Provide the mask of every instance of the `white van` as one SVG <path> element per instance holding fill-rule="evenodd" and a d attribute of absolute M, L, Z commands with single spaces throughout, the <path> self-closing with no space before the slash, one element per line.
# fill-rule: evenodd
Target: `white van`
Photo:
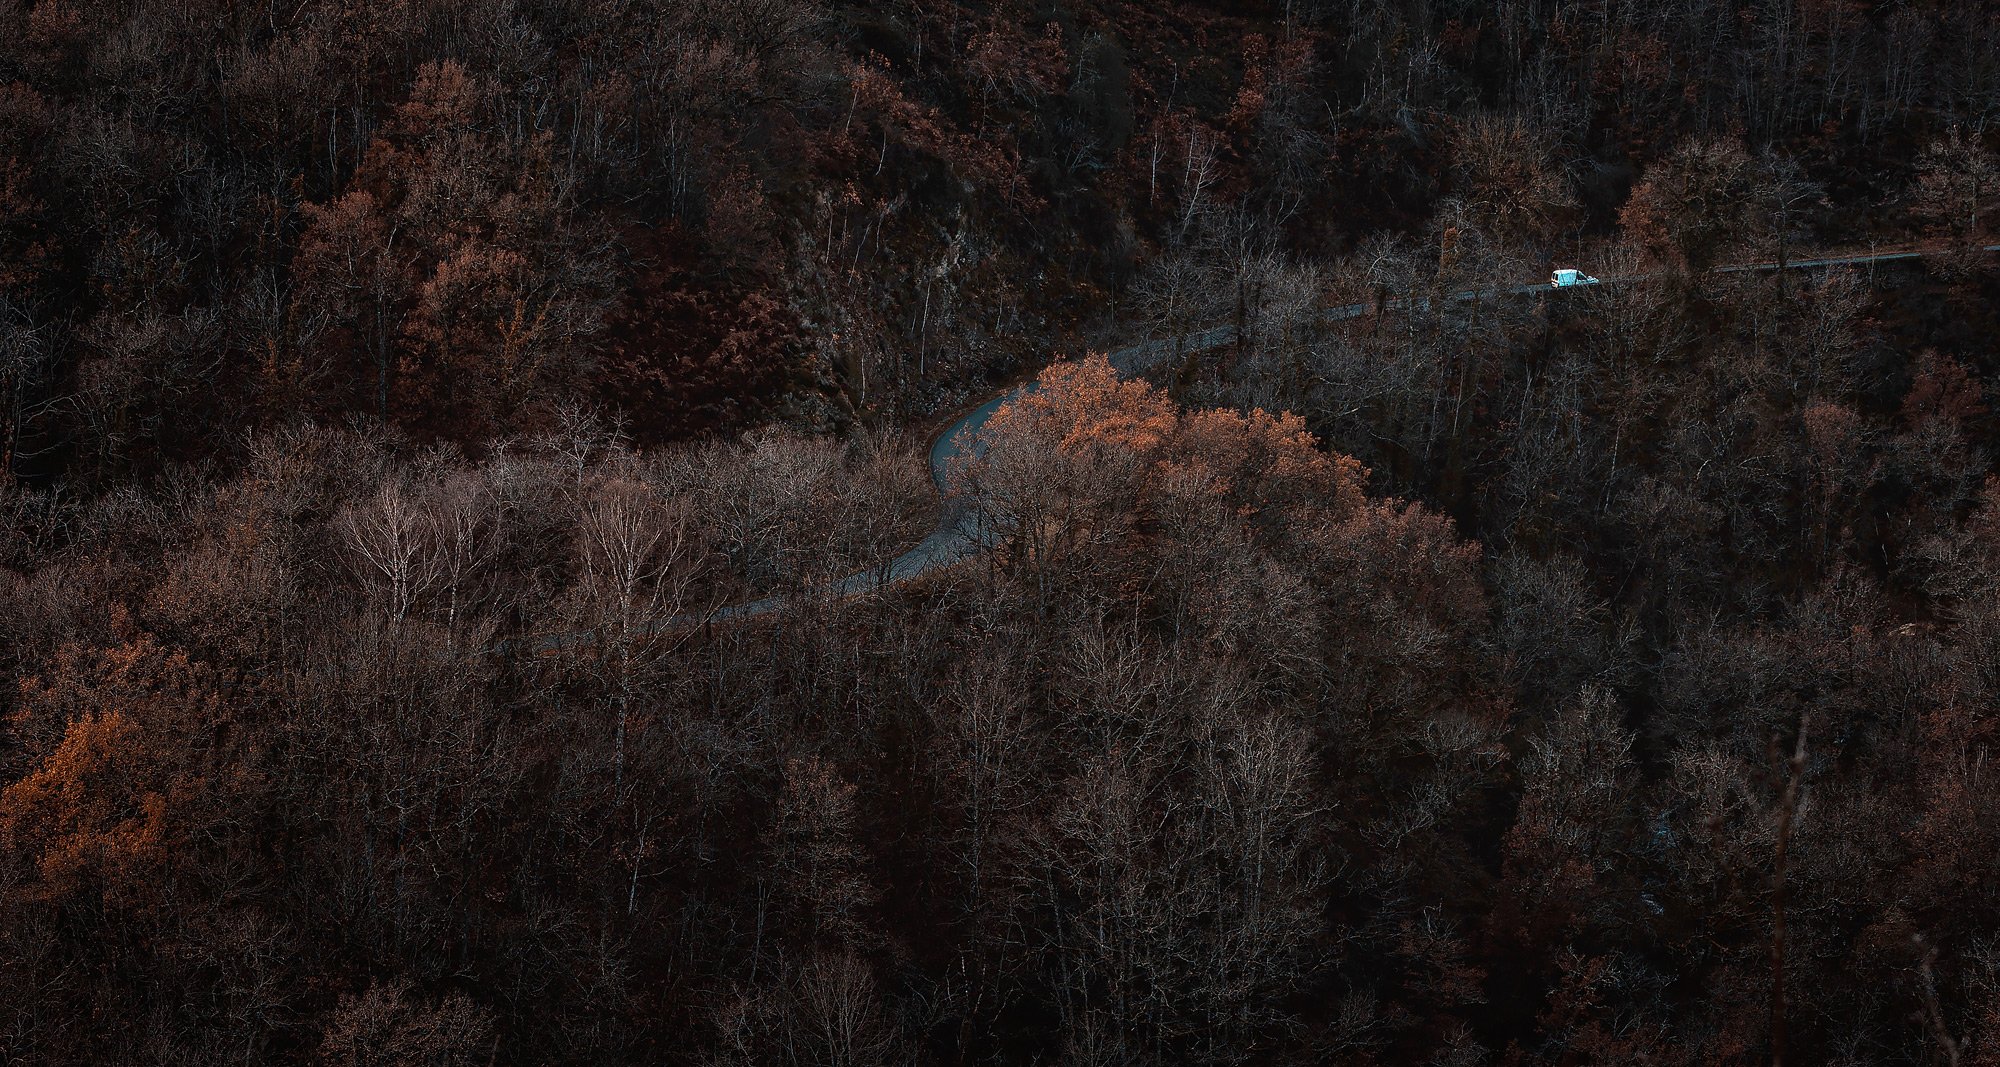
<path fill-rule="evenodd" d="M 1580 285 L 1598 284 L 1599 280 L 1572 268 L 1562 268 L 1554 271 L 1551 278 L 1551 287 L 1557 288 Z"/>

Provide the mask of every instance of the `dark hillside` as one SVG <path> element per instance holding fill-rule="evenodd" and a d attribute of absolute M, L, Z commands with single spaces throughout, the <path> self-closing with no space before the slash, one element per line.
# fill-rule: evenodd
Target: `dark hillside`
<path fill-rule="evenodd" d="M 1334 1064 L 1454 1067 L 2000 1065 L 2000 319 L 2000 7 L 1964 0 L 1285 0 L 1248 4 L 1043 0 L 0 0 L 0 1064 L 653 1065 Z"/>

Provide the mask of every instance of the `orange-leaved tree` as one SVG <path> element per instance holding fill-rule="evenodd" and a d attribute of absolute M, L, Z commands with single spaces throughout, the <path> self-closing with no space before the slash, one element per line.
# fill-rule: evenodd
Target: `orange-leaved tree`
<path fill-rule="evenodd" d="M 108 904 L 139 904 L 159 894 L 177 842 L 208 820 L 226 816 L 228 789 L 210 763 L 218 740 L 229 736 L 230 711 L 214 671 L 144 635 L 106 650 L 65 649 L 41 675 L 21 682 L 19 707 L 9 719 L 11 737 L 29 756 L 26 771 L 0 791 L 0 850 L 32 868 L 21 885 L 29 897 L 55 901 L 96 893 Z M 242 785 L 249 770 L 240 764 L 225 776 Z"/>
<path fill-rule="evenodd" d="M 1050 367 L 1029 393 L 995 411 L 955 475 L 955 488 L 975 511 L 981 536 L 1045 611 L 1060 594 L 1135 603 L 1164 621 L 1177 637 L 1202 640 L 1224 650 L 1264 649 L 1281 665 L 1310 656 L 1323 632 L 1318 617 L 1328 601 L 1360 595 L 1440 621 L 1417 628 L 1442 633 L 1476 620 L 1482 610 L 1473 560 L 1442 518 L 1395 502 L 1366 499 L 1363 467 L 1351 458 L 1324 453 L 1296 415 L 1222 410 L 1184 411 L 1144 382 L 1121 381 L 1106 360 L 1094 358 Z M 1327 566 L 1342 559 L 1352 564 L 1333 574 Z"/>

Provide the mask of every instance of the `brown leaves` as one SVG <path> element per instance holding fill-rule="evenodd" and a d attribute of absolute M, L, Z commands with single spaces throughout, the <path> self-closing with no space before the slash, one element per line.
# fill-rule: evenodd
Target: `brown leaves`
<path fill-rule="evenodd" d="M 598 267 L 561 196 L 545 134 L 509 141 L 479 125 L 494 90 L 491 84 L 450 61 L 422 66 L 408 97 L 370 145 L 347 191 L 322 203 L 301 205 L 306 224 L 294 264 L 293 328 L 299 345 L 312 356 L 285 393 L 340 375 L 349 398 L 382 416 L 455 437 L 483 436 L 533 419 L 549 386 L 576 388 L 581 344 L 598 327 Z"/>
<path fill-rule="evenodd" d="M 1468 121 L 1455 132 L 1452 159 L 1456 195 L 1468 205 L 1471 221 L 1505 243 L 1551 243 L 1580 219 L 1580 207 L 1568 179 L 1560 167 L 1555 146 L 1546 135 L 1517 118 L 1483 114 Z"/>
<path fill-rule="evenodd" d="M 974 79 L 981 92 L 990 98 L 1004 95 L 1025 100 L 1062 91 L 1068 72 L 1068 59 L 1063 46 L 1060 26 L 1050 22 L 1038 37 L 1032 36 L 1003 19 L 984 32 L 972 35 L 967 41 L 965 69 Z"/>
<path fill-rule="evenodd" d="M 1351 458 L 1327 455 L 1296 416 L 1221 410 L 1188 412 L 1143 382 L 1122 381 L 1104 359 L 1096 358 L 1050 367 L 1032 391 L 994 412 L 980 436 L 985 451 L 964 463 L 956 484 L 977 509 L 1001 559 L 1045 612 L 1107 610 L 1118 602 L 1167 624 L 1176 638 L 1213 651 L 1247 656 L 1272 677 L 1317 678 L 1330 648 L 1349 664 L 1342 683 L 1416 711 L 1415 694 L 1448 691 L 1454 672 L 1473 663 L 1464 642 L 1484 624 L 1486 605 L 1478 574 L 1479 546 L 1461 541 L 1449 521 L 1417 505 L 1365 498 L 1362 467 Z M 1421 685 L 1407 670 L 1421 662 Z"/>
<path fill-rule="evenodd" d="M 1987 413 L 1981 386 L 1960 363 L 1948 355 L 1927 349 L 1919 355 L 1913 381 L 1902 403 L 1901 416 L 1915 427 L 1931 420 L 1939 420 L 1962 429 L 1967 421 Z"/>
<path fill-rule="evenodd" d="M 1956 244 L 1976 243 L 1984 228 L 1982 216 L 1990 214 L 2000 196 L 2000 158 L 1986 146 L 1980 131 L 1969 133 L 1956 123 L 1925 147 L 1917 163 L 1918 178 L 1910 199 L 1915 213 Z"/>
<path fill-rule="evenodd" d="M 910 100 L 899 85 L 877 63 L 853 65 L 849 74 L 854 112 L 868 117 L 878 130 L 884 157 L 891 141 L 943 163 L 955 177 L 973 187 L 989 189 L 1015 210 L 1026 213 L 1039 209 L 1040 201 L 1030 190 L 1020 165 L 1019 152 L 1006 134 L 991 133 L 981 136 L 955 130 L 938 109 Z"/>
<path fill-rule="evenodd" d="M 401 336 L 404 343 L 398 370 L 414 387 L 398 395 L 398 403 L 413 421 L 426 417 L 452 427 L 456 433 L 483 436 L 529 402 L 557 343 L 548 307 L 530 291 L 534 281 L 528 259 L 516 251 L 467 240 L 440 260 L 430 275 L 415 286 L 413 303 L 402 321 Z"/>
<path fill-rule="evenodd" d="M 425 63 L 419 68 L 407 101 L 395 109 L 385 131 L 390 136 L 420 143 L 463 127 L 472 121 L 490 89 L 477 81 L 455 60 L 447 59 L 440 62 Z"/>
<path fill-rule="evenodd" d="M 1685 139 L 1647 171 L 1619 214 L 1626 238 L 1657 259 L 1693 273 L 1701 273 L 1722 260 L 1746 239 L 1751 221 L 1750 208 L 1756 178 L 1752 159 L 1734 139 Z"/>
<path fill-rule="evenodd" d="M 65 651 L 47 674 L 21 683 L 21 707 L 11 720 L 15 737 L 30 742 L 31 769 L 0 792 L 0 837 L 36 868 L 39 892 L 56 900 L 94 888 L 111 904 L 134 905 L 148 898 L 181 835 L 220 814 L 204 758 L 230 720 L 210 671 L 143 637 L 101 652 Z"/>
<path fill-rule="evenodd" d="M 1065 455 L 1094 455 L 1116 448 L 1150 459 L 1176 429 L 1178 416 L 1165 396 L 1139 381 L 1122 381 L 1102 356 L 1052 366 L 1038 378 L 1038 390 L 995 412 L 987 426 L 998 438 L 1017 438 L 1039 448 L 1051 448 Z"/>
<path fill-rule="evenodd" d="M 0 84 L 0 239 L 5 241 L 6 254 L 0 257 L 0 292 L 17 299 L 31 294 L 63 242 L 49 232 L 48 205 L 35 189 L 44 167 L 36 161 L 37 148 L 48 137 L 56 117 L 49 101 L 32 87 L 17 80 Z"/>
<path fill-rule="evenodd" d="M 60 898 L 94 880 L 103 885 L 108 896 L 121 898 L 138 889 L 165 857 L 165 797 L 129 778 L 133 750 L 141 743 L 139 726 L 115 710 L 100 716 L 88 714 L 70 724 L 60 745 L 38 768 L 0 793 L 0 839 L 21 850 L 36 866 L 46 892 Z"/>
<path fill-rule="evenodd" d="M 1520 948 L 1538 957 L 1591 931 L 1591 923 L 1631 903 L 1607 885 L 1626 824 L 1637 816 L 1631 751 L 1635 736 L 1623 728 L 1620 706 L 1607 694 L 1590 686 L 1565 703 L 1540 736 L 1530 739 L 1528 754 L 1520 762 L 1523 790 L 1520 809 L 1504 840 L 1501 935 L 1520 939 Z"/>
<path fill-rule="evenodd" d="M 491 1012 L 458 991 L 448 992 L 434 1003 L 414 995 L 408 982 L 372 984 L 364 993 L 341 996 L 339 1006 L 329 1015 L 319 1050 L 325 1062 L 342 1067 L 473 1067 L 492 1061 L 494 1020 Z"/>
<path fill-rule="evenodd" d="M 598 389 L 605 400 L 630 414 L 638 439 L 648 442 L 680 440 L 759 417 L 792 388 L 800 371 L 800 325 L 778 292 L 736 284 L 705 285 L 677 264 L 662 263 L 641 273 L 610 318 Z M 665 259 L 675 248 L 663 240 L 648 250 Z"/>
<path fill-rule="evenodd" d="M 783 917 L 798 926 L 807 942 L 836 952 L 860 947 L 868 940 L 864 911 L 878 896 L 867 871 L 867 860 L 857 841 L 856 785 L 843 779 L 835 767 L 820 758 L 788 760 L 775 823 L 768 841 L 768 872 L 774 892 L 783 904 Z"/>

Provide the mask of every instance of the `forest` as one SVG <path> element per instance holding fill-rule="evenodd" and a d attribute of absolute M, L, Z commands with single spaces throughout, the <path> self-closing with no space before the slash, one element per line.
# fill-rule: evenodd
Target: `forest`
<path fill-rule="evenodd" d="M 0 0 L 0 1065 L 1236 1065 L 2000 1067 L 2000 258 L 2000 7 L 1957 0 Z M 931 448 L 967 411 L 1030 381 L 936 469 Z M 940 530 L 964 531 L 964 552 L 903 572 L 892 563 Z M 1602 282 L 1535 288 L 1565 266 Z"/>

